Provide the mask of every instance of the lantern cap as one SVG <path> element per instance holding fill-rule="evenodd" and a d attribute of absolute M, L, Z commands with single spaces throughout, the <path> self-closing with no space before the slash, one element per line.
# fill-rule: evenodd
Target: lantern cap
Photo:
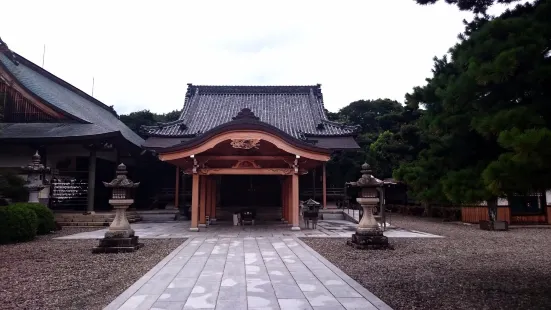
<path fill-rule="evenodd" d="M 45 167 L 40 161 L 41 161 L 41 157 L 38 152 L 37 150 L 33 156 L 32 154 L 32 159 L 30 163 L 25 166 L 22 166 L 21 169 L 26 172 L 31 173 L 40 173 L 49 172 L 50 168 L 49 167 Z"/>
<path fill-rule="evenodd" d="M 303 203 L 306 206 L 321 206 L 321 203 L 318 202 L 313 199 L 309 198 L 311 199 L 309 199 Z"/>
<path fill-rule="evenodd" d="M 354 187 L 374 187 L 383 186 L 384 182 L 383 181 L 376 178 L 372 175 L 372 171 L 370 168 L 369 164 L 365 163 L 361 165 L 361 170 L 362 176 L 355 182 L 349 182 L 345 183 Z"/>
<path fill-rule="evenodd" d="M 135 188 L 139 186 L 140 182 L 133 182 L 132 180 L 128 179 L 126 175 L 127 173 L 126 166 L 122 163 L 117 166 L 115 179 L 109 182 L 103 182 L 104 186 L 108 188 Z"/>

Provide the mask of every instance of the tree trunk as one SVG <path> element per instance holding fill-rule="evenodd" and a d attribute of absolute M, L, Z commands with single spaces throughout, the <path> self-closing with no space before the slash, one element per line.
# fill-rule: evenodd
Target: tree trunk
<path fill-rule="evenodd" d="M 424 217 L 430 217 L 431 215 L 431 210 L 430 203 L 423 202 L 422 205 L 424 209 L 423 214 Z"/>
<path fill-rule="evenodd" d="M 493 197 L 487 200 L 488 210 L 489 220 L 492 224 L 493 223 L 497 220 L 497 215 L 498 199 L 497 197 Z"/>

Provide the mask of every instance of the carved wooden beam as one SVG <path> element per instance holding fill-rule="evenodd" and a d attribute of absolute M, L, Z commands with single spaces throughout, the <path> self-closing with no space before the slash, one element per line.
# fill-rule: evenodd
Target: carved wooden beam
<path fill-rule="evenodd" d="M 242 169 L 236 168 L 199 168 L 196 173 L 202 175 L 291 175 L 295 173 L 293 168 L 246 168 Z M 194 174 L 193 168 L 191 168 L 181 170 L 183 173 L 189 175 Z M 299 169 L 298 175 L 303 175 L 308 174 L 308 170 L 304 169 Z"/>
<path fill-rule="evenodd" d="M 294 169 L 284 168 L 201 168 L 196 172 L 201 175 L 291 175 L 295 173 Z"/>
<path fill-rule="evenodd" d="M 250 160 L 260 161 L 263 160 L 280 160 L 284 161 L 288 160 L 292 162 L 295 158 L 292 156 L 230 156 L 225 156 L 221 155 L 219 156 L 202 156 L 198 155 L 197 158 L 202 161 L 206 160 L 207 161 L 216 161 L 225 160 L 229 161 Z"/>

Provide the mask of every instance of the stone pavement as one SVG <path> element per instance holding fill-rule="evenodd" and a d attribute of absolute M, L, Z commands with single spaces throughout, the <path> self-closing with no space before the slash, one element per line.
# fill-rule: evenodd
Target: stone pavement
<path fill-rule="evenodd" d="M 303 228 L 301 231 L 291 231 L 288 225 L 275 222 L 264 225 L 246 226 L 232 226 L 227 223 L 220 223 L 216 225 L 212 225 L 207 228 L 200 228 L 199 232 L 189 232 L 190 221 L 159 223 L 133 223 L 132 227 L 140 238 L 192 238 L 196 237 L 215 238 L 226 238 L 265 237 L 350 237 L 355 231 L 357 224 L 343 220 L 326 220 L 318 222 L 317 229 L 307 229 Z M 441 236 L 434 235 L 422 232 L 406 230 L 395 227 L 392 227 L 383 233 L 386 237 L 440 238 Z M 96 239 L 103 238 L 106 229 L 100 229 L 95 231 L 80 233 L 57 238 L 58 239 Z"/>
<path fill-rule="evenodd" d="M 223 237 L 211 238 L 202 236 L 189 239 L 170 254 L 105 308 L 106 310 L 147 309 L 203 309 L 260 310 L 279 309 L 283 310 L 298 309 L 333 310 L 346 309 L 389 309 L 391 308 L 302 242 L 293 236 L 251 237 Z"/>

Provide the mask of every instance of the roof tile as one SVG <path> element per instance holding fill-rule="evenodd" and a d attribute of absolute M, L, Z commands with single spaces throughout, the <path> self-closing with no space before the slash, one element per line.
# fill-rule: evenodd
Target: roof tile
<path fill-rule="evenodd" d="M 199 86 L 188 84 L 186 100 L 179 121 L 159 126 L 144 127 L 145 132 L 151 136 L 162 137 L 200 135 L 220 125 L 231 121 L 243 108 L 249 108 L 262 121 L 278 128 L 296 138 L 303 138 L 307 136 L 350 136 L 355 134 L 356 128 L 328 121 L 323 108 L 323 98 L 320 85 L 308 86 Z M 324 124 L 323 129 L 317 128 L 320 123 Z"/>

